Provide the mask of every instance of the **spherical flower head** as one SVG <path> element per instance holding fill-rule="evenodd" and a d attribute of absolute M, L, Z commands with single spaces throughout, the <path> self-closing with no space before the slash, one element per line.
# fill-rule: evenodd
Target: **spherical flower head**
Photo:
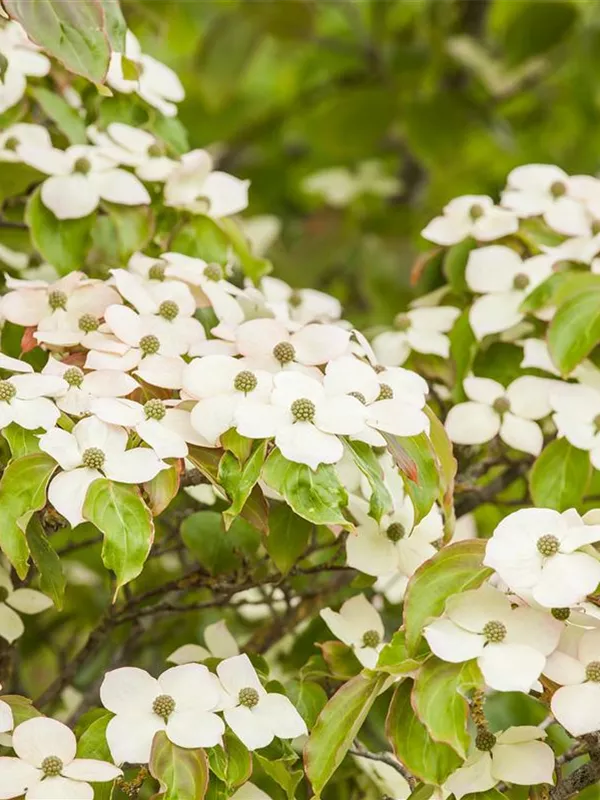
<path fill-rule="evenodd" d="M 358 391 L 351 391 L 353 392 L 349 392 L 349 395 L 355 398 L 361 402 L 361 404 L 366 405 L 366 399 L 364 394 Z"/>
<path fill-rule="evenodd" d="M 401 540 L 405 535 L 405 529 L 403 525 L 399 522 L 393 522 L 387 527 L 386 531 L 386 535 L 389 540 L 393 542 L 397 542 Z"/>
<path fill-rule="evenodd" d="M 506 626 L 500 621 L 493 620 L 486 623 L 483 628 L 482 632 L 486 639 L 490 643 L 500 643 L 505 639 L 507 632 Z"/>
<path fill-rule="evenodd" d="M 600 432 L 600 414 L 597 414 L 599 415 L 595 416 L 592 423 L 596 433 Z"/>
<path fill-rule="evenodd" d="M 554 198 L 558 199 L 563 196 L 567 193 L 567 188 L 564 182 L 556 180 L 552 183 L 550 187 L 550 192 Z"/>
<path fill-rule="evenodd" d="M 172 321 L 175 320 L 179 313 L 179 307 L 174 301 L 170 300 L 164 300 L 160 305 L 158 311 L 159 316 L 160 316 L 168 321 Z"/>
<path fill-rule="evenodd" d="M 469 211 L 469 215 L 472 221 L 479 219 L 484 215 L 485 211 L 484 207 L 480 204 L 476 203 L 471 206 Z"/>
<path fill-rule="evenodd" d="M 304 422 L 312 422 L 315 416 L 316 410 L 315 404 L 309 398 L 298 398 L 292 402 L 290 409 L 292 415 L 295 421 Z"/>
<path fill-rule="evenodd" d="M 67 300 L 67 296 L 65 292 L 58 290 L 51 290 L 48 295 L 48 303 L 50 307 L 53 311 L 66 308 Z"/>
<path fill-rule="evenodd" d="M 524 273 L 518 273 L 513 280 L 513 286 L 515 290 L 525 290 L 530 283 L 530 277 Z"/>
<path fill-rule="evenodd" d="M 19 140 L 16 136 L 11 136 L 4 142 L 4 150 L 15 152 L 20 143 Z"/>
<path fill-rule="evenodd" d="M 166 265 L 160 262 L 157 262 L 151 266 L 148 272 L 148 279 L 162 282 L 165 278 Z"/>
<path fill-rule="evenodd" d="M 390 400 L 394 398 L 394 393 L 392 388 L 388 384 L 382 383 L 380 386 L 379 396 L 378 394 L 377 400 Z"/>
<path fill-rule="evenodd" d="M 509 399 L 506 397 L 499 397 L 493 402 L 492 406 L 493 410 L 499 414 L 503 414 L 509 412 L 511 407 Z"/>
<path fill-rule="evenodd" d="M 153 712 L 166 721 L 168 719 L 175 709 L 175 700 L 169 695 L 163 694 L 157 696 L 153 702 L 152 708 Z"/>
<path fill-rule="evenodd" d="M 374 630 L 369 630 L 364 633 L 362 641 L 363 646 L 366 647 L 376 648 L 380 644 L 381 640 L 380 634 Z"/>
<path fill-rule="evenodd" d="M 562 608 L 552 608 L 551 613 L 554 618 L 560 621 L 565 621 L 569 619 L 571 611 L 567 606 Z"/>
<path fill-rule="evenodd" d="M 153 398 L 144 403 L 144 412 L 147 420 L 152 419 L 159 421 L 163 419 L 166 413 L 166 409 L 163 402 L 157 398 Z"/>
<path fill-rule="evenodd" d="M 147 155 L 151 158 L 157 158 L 163 155 L 163 151 L 159 143 L 153 143 L 148 147 L 147 151 Z"/>
<path fill-rule="evenodd" d="M 0 380 L 0 401 L 6 402 L 10 402 L 14 398 L 16 394 L 16 388 L 10 381 L 6 380 Z"/>
<path fill-rule="evenodd" d="M 88 158 L 83 157 L 79 157 L 75 162 L 74 167 L 74 171 L 81 174 L 86 175 L 91 171 L 92 167 L 91 163 Z"/>
<path fill-rule="evenodd" d="M 277 344 L 273 347 L 273 355 L 278 362 L 283 366 L 294 361 L 296 357 L 296 353 L 295 349 L 291 343 L 282 341 Z"/>
<path fill-rule="evenodd" d="M 100 449 L 96 447 L 90 447 L 85 450 L 82 455 L 82 462 L 83 466 L 93 469 L 99 470 L 104 466 L 105 460 L 105 453 Z"/>
<path fill-rule="evenodd" d="M 158 339 L 155 335 L 151 334 L 147 334 L 140 339 L 139 345 L 140 349 L 145 356 L 152 355 L 156 354 L 160 347 L 160 343 Z"/>
<path fill-rule="evenodd" d="M 557 537 L 552 534 L 547 534 L 540 537 L 537 541 L 537 548 L 540 554 L 545 557 L 550 557 L 556 555 L 558 552 L 560 547 L 560 543 Z"/>
<path fill-rule="evenodd" d="M 255 688 L 251 687 L 245 687 L 240 690 L 238 698 L 240 705 L 244 706 L 251 709 L 257 705 L 259 701 L 259 693 Z"/>
<path fill-rule="evenodd" d="M 482 752 L 488 752 L 492 750 L 496 743 L 496 736 L 491 732 L 484 729 L 480 729 L 477 734 L 475 741 L 475 747 Z"/>
<path fill-rule="evenodd" d="M 248 370 L 243 370 L 237 374 L 234 380 L 234 390 L 247 394 L 257 388 L 258 381 L 254 373 Z"/>
<path fill-rule="evenodd" d="M 66 370 L 62 377 L 71 387 L 80 388 L 83 382 L 84 377 L 84 373 L 80 368 L 73 366 Z"/>
<path fill-rule="evenodd" d="M 48 756 L 43 759 L 40 767 L 45 777 L 55 777 L 60 776 L 63 768 L 63 763 L 61 759 L 55 756 Z"/>
<path fill-rule="evenodd" d="M 204 270 L 203 274 L 206 279 L 215 282 L 217 282 L 223 279 L 223 269 L 219 264 L 213 263 L 207 265 Z"/>
<path fill-rule="evenodd" d="M 82 315 L 79 319 L 78 324 L 79 329 L 86 333 L 90 333 L 95 331 L 100 327 L 100 322 L 97 317 L 89 313 L 87 313 Z"/>
<path fill-rule="evenodd" d="M 407 331 L 411 326 L 411 320 L 408 314 L 404 313 L 398 313 L 394 319 L 393 325 L 395 329 L 401 332 Z"/>
<path fill-rule="evenodd" d="M 600 682 L 600 661 L 593 661 L 588 663 L 586 667 L 586 679 L 595 683 Z"/>

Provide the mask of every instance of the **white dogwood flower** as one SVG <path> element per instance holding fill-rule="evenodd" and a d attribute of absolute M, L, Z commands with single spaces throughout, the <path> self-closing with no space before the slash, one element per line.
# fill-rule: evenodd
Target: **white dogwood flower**
<path fill-rule="evenodd" d="M 533 376 L 520 376 L 506 388 L 493 379 L 470 376 L 463 381 L 463 388 L 469 400 L 451 408 L 444 423 L 449 437 L 455 444 L 468 445 L 484 444 L 498 435 L 510 447 L 538 456 L 543 446 L 542 430 L 536 421 L 546 417 L 551 411 L 549 396 L 551 384 L 550 380 Z"/>
<path fill-rule="evenodd" d="M 293 329 L 294 324 L 299 328 L 313 322 L 333 323 L 339 320 L 342 314 L 341 302 L 329 294 L 313 289 L 294 289 L 282 280 L 271 276 L 266 276 L 261 279 L 260 290 L 264 298 L 265 305 L 274 315 L 276 319 L 284 323 L 288 328 Z"/>
<path fill-rule="evenodd" d="M 0 429 L 14 422 L 26 429 L 33 430 L 40 428 L 47 430 L 53 427 L 60 416 L 60 412 L 50 398 L 62 393 L 69 387 L 61 377 L 43 374 L 28 373 L 14 376 L 0 380 Z"/>
<path fill-rule="evenodd" d="M 136 93 L 145 101 L 167 117 L 177 116 L 177 108 L 175 104 L 181 102 L 185 96 L 184 89 L 179 78 L 176 73 L 164 64 L 142 52 L 141 47 L 137 39 L 131 31 L 127 31 L 125 53 L 112 53 L 109 69 L 106 78 L 106 82 L 111 88 L 126 94 Z M 138 74 L 136 79 L 125 78 L 123 74 L 123 56 L 136 65 Z"/>
<path fill-rule="evenodd" d="M 554 682 L 562 686 L 552 695 L 551 706 L 552 712 L 557 720 L 572 736 L 578 736 L 598 730 L 600 726 L 600 630 L 586 630 L 579 628 L 570 627 L 565 630 L 558 648 L 548 659 L 544 674 Z"/>
<path fill-rule="evenodd" d="M 306 177 L 302 183 L 303 190 L 308 193 L 318 195 L 334 208 L 343 208 L 350 204 L 363 195 L 372 195 L 383 198 L 392 197 L 401 190 L 401 183 L 396 176 L 387 174 L 381 162 L 374 160 L 369 160 L 358 164 L 355 170 L 351 171 L 344 167 L 335 167 L 319 171 Z"/>
<path fill-rule="evenodd" d="M 198 149 L 184 154 L 165 182 L 164 201 L 166 206 L 184 208 L 196 213 L 203 213 L 215 218 L 227 217 L 242 211 L 247 207 L 249 181 L 239 179 L 227 173 L 213 169 L 213 161 L 207 151 Z"/>
<path fill-rule="evenodd" d="M 600 580 L 600 561 L 580 549 L 584 546 L 600 540 L 600 525 L 586 525 L 574 509 L 560 513 L 554 510 L 541 508 L 519 509 L 510 514 L 501 521 L 487 543 L 484 564 L 494 569 L 511 590 L 517 594 L 521 591 L 529 592 L 537 603 L 546 608 L 558 608 L 569 607 L 583 601 L 587 594 L 594 592 Z"/>
<path fill-rule="evenodd" d="M 0 135 L 0 162 L 6 162 L 17 163 L 21 162 L 19 150 L 22 145 L 36 147 L 41 150 L 52 148 L 52 142 L 48 130 L 41 125 L 26 123 L 17 123 L 5 129 Z"/>
<path fill-rule="evenodd" d="M 484 730 L 477 735 L 472 751 L 462 767 L 458 768 L 446 781 L 443 787 L 448 794 L 453 794 L 457 800 L 472 793 L 484 793 L 491 789 L 499 782 L 528 786 L 554 783 L 553 776 L 555 757 L 552 748 L 539 740 L 546 737 L 546 733 L 542 728 L 534 726 L 517 726 L 495 734 Z"/>
<path fill-rule="evenodd" d="M 204 630 L 203 637 L 206 647 L 192 643 L 181 646 L 168 656 L 167 660 L 178 665 L 193 662 L 199 662 L 211 657 L 223 659 L 239 655 L 239 648 L 234 638 L 228 629 L 225 621 L 221 620 L 208 626 Z"/>
<path fill-rule="evenodd" d="M 284 371 L 274 376 L 274 388 L 269 402 L 249 402 L 239 405 L 235 411 L 236 428 L 241 435 L 260 439 L 273 437 L 283 456 L 292 461 L 305 464 L 316 470 L 320 463 L 337 463 L 343 456 L 343 445 L 338 435 L 350 435 L 359 433 L 365 426 L 365 412 L 361 401 L 348 395 L 328 394 L 322 384 L 313 378 L 298 372 Z"/>
<path fill-rule="evenodd" d="M 19 588 L 15 590 L 8 572 L 0 565 L 0 625 L 0 637 L 4 638 L 7 642 L 12 643 L 22 635 L 25 629 L 19 614 L 36 615 L 52 607 L 52 600 L 46 595 L 41 592 L 28 588 Z"/>
<path fill-rule="evenodd" d="M 469 312 L 469 323 L 478 340 L 489 334 L 505 331 L 511 328 L 523 319 L 524 315 L 520 310 L 521 303 L 535 288 L 552 274 L 553 262 L 551 257 L 543 254 L 522 260 L 516 251 L 509 247 L 498 245 L 492 245 L 471 251 L 468 258 L 465 274 L 466 282 L 471 290 L 481 295 L 473 303 Z M 547 309 L 540 315 L 546 319 Z"/>
<path fill-rule="evenodd" d="M 90 125 L 87 130 L 90 140 L 100 147 L 101 151 L 117 163 L 132 167 L 140 179 L 147 181 L 154 181 L 163 182 L 178 163 L 165 155 L 164 148 L 156 137 L 148 131 L 119 122 L 112 122 L 107 127 L 105 132 L 101 131 Z"/>
<path fill-rule="evenodd" d="M 138 385 L 137 381 L 125 372 L 114 370 L 101 370 L 86 373 L 79 367 L 63 361 L 50 357 L 42 370 L 42 374 L 54 375 L 63 378 L 67 385 L 65 390 L 55 395 L 54 400 L 57 406 L 66 413 L 78 417 L 82 416 L 90 411 L 92 400 L 96 398 L 105 398 L 124 397 L 137 389 Z"/>
<path fill-rule="evenodd" d="M 106 730 L 106 739 L 115 762 L 145 763 L 149 761 L 152 741 L 157 731 L 164 731 L 169 740 L 183 748 L 213 747 L 220 743 L 225 729 L 223 721 L 215 712 L 221 708 L 222 692 L 217 679 L 204 665 L 186 664 L 167 669 L 156 679 L 144 670 L 133 667 L 123 667 L 107 672 L 100 688 L 101 703 L 116 715 L 110 721 Z"/>
<path fill-rule="evenodd" d="M 515 233 L 518 229 L 518 218 L 516 214 L 494 205 L 493 201 L 489 196 L 475 195 L 465 195 L 452 200 L 443 208 L 443 215 L 435 218 L 429 223 L 421 233 L 424 238 L 437 244 L 446 246 L 455 244 L 471 236 L 479 241 L 491 241 Z"/>
<path fill-rule="evenodd" d="M 12 745 L 16 757 L 0 757 L 0 797 L 8 799 L 24 796 L 24 800 L 94 800 L 94 790 L 90 783 L 102 783 L 112 781 L 123 774 L 119 768 L 106 761 L 84 758 L 76 758 L 77 743 L 75 735 L 68 727 L 59 721 L 40 716 L 25 721 L 15 728 L 12 737 Z"/>
<path fill-rule="evenodd" d="M 545 665 L 546 657 L 557 647 L 562 629 L 562 623 L 542 611 L 524 606 L 512 608 L 509 598 L 501 592 L 487 584 L 477 589 L 453 595 L 446 601 L 444 617 L 436 620 L 425 627 L 424 635 L 433 653 L 444 661 L 458 663 L 476 659 L 487 685 L 498 691 L 517 691 L 528 692 L 537 681 Z"/>
<path fill-rule="evenodd" d="M 450 341 L 447 334 L 460 314 L 460 309 L 450 306 L 412 308 L 397 315 L 394 321 L 394 330 L 382 332 L 373 338 L 372 345 L 378 361 L 385 366 L 401 366 L 413 351 L 425 354 L 433 354 L 448 359 L 450 352 Z"/>
<path fill-rule="evenodd" d="M 224 716 L 228 725 L 250 751 L 269 745 L 273 738 L 291 739 L 307 734 L 306 724 L 289 699 L 283 694 L 265 691 L 247 654 L 242 654 L 222 660 L 216 670 L 226 695 L 224 702 Z"/>
<path fill-rule="evenodd" d="M 138 484 L 149 481 L 169 465 L 161 461 L 152 449 L 139 447 L 127 450 L 128 433 L 122 428 L 108 424 L 92 416 L 83 419 L 75 425 L 71 433 L 56 427 L 39 438 L 40 449 L 52 456 L 63 470 L 52 479 L 48 491 L 48 498 L 56 510 L 64 516 L 73 527 L 83 521 L 82 510 L 88 488 L 94 480 L 104 477 L 121 483 Z"/>
<path fill-rule="evenodd" d="M 0 27 L 0 53 L 6 60 L 6 68 L 0 80 L 0 114 L 17 104 L 25 94 L 28 77 L 42 77 L 48 74 L 51 65 L 50 61 L 28 37 L 22 26 L 13 20 Z"/>
<path fill-rule="evenodd" d="M 591 387 L 578 384 L 573 384 L 556 382 L 550 393 L 550 404 L 555 412 L 552 417 L 557 429 L 558 436 L 565 437 L 573 446 L 582 450 L 589 451 L 591 463 L 596 469 L 600 469 L 600 392 Z"/>
<path fill-rule="evenodd" d="M 235 425 L 238 413 L 246 407 L 252 418 L 256 404 L 268 404 L 272 392 L 273 378 L 270 373 L 259 369 L 249 369 L 243 360 L 224 355 L 210 355 L 205 357 L 194 359 L 185 367 L 183 375 L 183 390 L 186 396 L 197 400 L 191 412 L 191 423 L 194 428 L 205 440 L 214 445 L 222 434 Z"/>
<path fill-rule="evenodd" d="M 353 597 L 343 603 L 338 613 L 329 608 L 321 609 L 320 615 L 335 636 L 351 648 L 362 665 L 366 667 L 372 668 L 376 665 L 379 653 L 383 647 L 384 631 L 383 623 L 380 616 L 364 595 L 360 594 Z"/>
<path fill-rule="evenodd" d="M 51 176 L 42 183 L 40 196 L 43 204 L 60 220 L 81 218 L 90 215 L 98 206 L 101 199 L 121 205 L 133 206 L 149 204 L 151 199 L 145 187 L 135 175 L 118 167 L 116 163 L 99 149 L 90 145 L 73 145 L 64 150 L 54 149 L 41 151 L 35 148 L 23 145 L 19 150 L 24 162 L 44 173 Z"/>
<path fill-rule="evenodd" d="M 11 706 L 0 698 L 0 734 L 4 734 L 12 731 L 14 724 L 14 719 Z M 2 685 L 0 683 L 0 690 L 2 689 Z"/>

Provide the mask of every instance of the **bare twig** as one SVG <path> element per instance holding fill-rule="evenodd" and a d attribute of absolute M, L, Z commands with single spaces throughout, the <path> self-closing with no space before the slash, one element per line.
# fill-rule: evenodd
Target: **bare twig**
<path fill-rule="evenodd" d="M 355 741 L 354 745 L 348 752 L 353 755 L 386 764 L 394 769 L 405 778 L 411 789 L 415 788 L 417 784 L 416 778 L 395 758 L 391 752 L 386 752 L 374 753 L 365 748 L 360 742 Z"/>

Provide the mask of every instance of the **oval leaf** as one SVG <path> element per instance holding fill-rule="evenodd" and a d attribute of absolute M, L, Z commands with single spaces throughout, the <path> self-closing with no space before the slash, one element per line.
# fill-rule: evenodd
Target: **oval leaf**
<path fill-rule="evenodd" d="M 591 466 L 588 452 L 576 448 L 565 439 L 557 439 L 549 444 L 542 452 L 533 465 L 529 478 L 531 495 L 535 506 L 555 509 L 562 512 L 579 504 L 585 492 L 591 473 Z"/>
<path fill-rule="evenodd" d="M 205 796 L 208 786 L 209 771 L 207 758 L 205 752 L 200 749 L 183 749 L 171 743 L 163 731 L 159 731 L 155 736 L 153 741 L 149 765 L 149 769 L 152 776 L 160 782 L 160 793 L 154 797 L 164 800 L 202 800 Z"/>
<path fill-rule="evenodd" d="M 600 289 L 590 290 L 574 295 L 559 307 L 548 329 L 547 337 L 549 352 L 554 363 L 563 375 L 567 375 L 587 356 L 600 340 Z"/>

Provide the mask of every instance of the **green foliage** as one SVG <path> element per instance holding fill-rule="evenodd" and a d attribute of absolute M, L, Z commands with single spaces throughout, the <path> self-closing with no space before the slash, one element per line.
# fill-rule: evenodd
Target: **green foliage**
<path fill-rule="evenodd" d="M 563 375 L 568 375 L 591 351 L 596 345 L 600 337 L 600 287 L 596 287 L 581 292 L 568 299 L 559 306 L 548 330 L 548 346 L 553 361 Z"/>
<path fill-rule="evenodd" d="M 591 470 L 588 453 L 576 448 L 563 438 L 555 440 L 546 446 L 534 464 L 529 477 L 531 496 L 536 506 L 550 508 L 562 511 L 579 506 L 588 486 Z"/>
<path fill-rule="evenodd" d="M 150 774 L 160 782 L 160 792 L 156 797 L 162 800 L 202 800 L 205 796 L 209 779 L 208 760 L 203 750 L 197 750 L 183 749 L 171 743 L 164 732 L 160 731 L 154 737 L 149 765 Z"/>

